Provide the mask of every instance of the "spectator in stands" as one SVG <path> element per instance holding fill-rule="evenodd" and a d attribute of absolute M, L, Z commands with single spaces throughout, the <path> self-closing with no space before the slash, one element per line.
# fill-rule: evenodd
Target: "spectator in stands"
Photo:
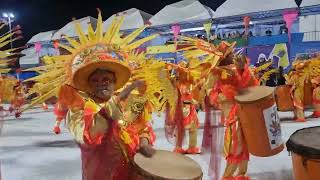
<path fill-rule="evenodd" d="M 232 39 L 236 38 L 236 36 L 235 32 L 232 32 L 231 37 Z"/>
<path fill-rule="evenodd" d="M 283 26 L 281 26 L 280 29 L 280 34 L 287 34 L 288 32 L 288 30 L 285 25 Z"/>
<path fill-rule="evenodd" d="M 269 28 L 266 32 L 267 37 L 268 36 L 271 36 L 272 34 L 272 32 Z"/>
<path fill-rule="evenodd" d="M 252 37 L 253 35 L 252 31 L 249 31 L 249 37 Z"/>
<path fill-rule="evenodd" d="M 217 36 L 218 41 L 219 40 L 221 40 L 221 35 L 219 33 Z"/>
<path fill-rule="evenodd" d="M 242 37 L 241 36 L 238 30 L 236 32 L 236 38 Z"/>

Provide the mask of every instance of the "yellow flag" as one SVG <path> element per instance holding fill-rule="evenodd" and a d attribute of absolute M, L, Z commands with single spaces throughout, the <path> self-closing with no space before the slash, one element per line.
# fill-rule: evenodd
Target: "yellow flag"
<path fill-rule="evenodd" d="M 289 66 L 289 59 L 288 54 L 287 47 L 285 43 L 281 43 L 283 44 L 276 44 L 273 49 L 271 53 L 270 52 L 270 57 L 268 58 L 273 58 L 271 57 L 275 56 L 279 57 L 279 61 L 278 66 L 281 66 L 285 68 L 285 67 Z"/>
<path fill-rule="evenodd" d="M 208 23 L 204 23 L 203 26 L 207 34 L 207 39 L 209 40 L 211 33 L 210 35 L 212 24 L 212 22 L 206 22 Z"/>
<path fill-rule="evenodd" d="M 166 53 L 171 53 L 176 52 L 176 46 L 173 44 L 169 44 L 171 45 L 154 46 L 147 47 L 147 54 L 151 54 Z"/>

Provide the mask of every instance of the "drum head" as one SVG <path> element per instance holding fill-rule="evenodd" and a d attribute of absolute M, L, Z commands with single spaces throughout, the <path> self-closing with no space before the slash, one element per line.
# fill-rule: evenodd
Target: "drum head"
<path fill-rule="evenodd" d="M 320 133 L 320 126 L 316 126 L 318 127 L 314 127 L 306 128 L 298 130 L 292 134 L 286 144 L 287 148 L 287 150 L 303 156 L 306 157 L 314 159 L 320 159 L 320 139 L 319 141 Z"/>
<path fill-rule="evenodd" d="M 202 176 L 202 172 L 201 168 L 195 161 L 188 157 L 180 154 L 171 152 L 169 151 L 157 150 L 152 158 L 148 158 L 144 156 L 139 153 L 134 157 L 134 163 L 145 173 L 151 175 L 155 177 L 173 180 L 178 180 L 197 179 Z"/>
<path fill-rule="evenodd" d="M 241 90 L 239 94 L 236 96 L 235 97 L 236 101 L 240 103 L 247 103 L 254 102 L 267 97 L 271 95 L 274 91 L 274 89 L 273 87 L 261 86 L 254 86 L 256 87 L 251 87 Z"/>

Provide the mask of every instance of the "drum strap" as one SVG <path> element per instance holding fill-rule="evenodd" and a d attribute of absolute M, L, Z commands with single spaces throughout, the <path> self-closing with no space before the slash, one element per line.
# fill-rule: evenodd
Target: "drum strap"
<path fill-rule="evenodd" d="M 308 167 L 307 164 L 308 161 L 316 163 L 319 163 L 320 165 L 320 160 L 316 159 L 311 159 L 304 157 L 302 159 L 302 163 L 305 169 L 306 168 Z"/>
<path fill-rule="evenodd" d="M 236 119 L 236 114 L 239 108 L 239 105 L 235 104 L 234 104 L 231 109 L 228 116 L 226 123 L 226 126 L 227 128 L 225 132 L 225 153 L 227 154 L 231 153 L 235 153 L 238 147 L 237 127 L 237 122 L 236 124 L 237 117 Z"/>

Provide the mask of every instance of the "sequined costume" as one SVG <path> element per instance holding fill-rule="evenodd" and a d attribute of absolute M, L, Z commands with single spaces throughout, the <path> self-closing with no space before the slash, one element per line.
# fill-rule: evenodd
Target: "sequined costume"
<path fill-rule="evenodd" d="M 239 113 L 239 105 L 235 102 L 234 98 L 238 91 L 245 88 L 258 85 L 258 82 L 255 78 L 253 74 L 250 70 L 247 63 L 243 71 L 242 71 L 233 65 L 229 65 L 229 67 L 227 67 L 232 75 L 227 77 L 221 77 L 221 72 L 217 71 L 213 73 L 220 78 L 216 83 L 213 89 L 210 94 L 210 101 L 217 106 L 222 110 L 222 115 L 226 128 L 225 132 L 224 145 L 224 150 L 227 163 L 223 177 L 224 180 L 233 179 L 236 171 L 238 168 L 238 173 L 235 178 L 238 179 L 248 179 L 250 178 L 245 176 L 249 159 L 249 154 L 245 140 L 242 131 L 238 113 Z"/>
<path fill-rule="evenodd" d="M 95 104 L 92 100 L 88 99 L 84 109 L 74 108 L 69 111 L 66 119 L 68 128 L 79 145 L 81 151 L 83 174 L 83 180 L 107 179 L 114 180 L 125 180 L 129 178 L 130 162 L 137 150 L 141 136 L 142 137 L 148 138 L 150 142 L 154 142 L 154 135 L 151 126 L 142 118 L 137 118 L 137 116 L 141 117 L 145 114 L 134 114 L 139 112 L 130 111 L 123 113 L 116 96 L 114 97 L 106 103 L 102 104 Z"/>

